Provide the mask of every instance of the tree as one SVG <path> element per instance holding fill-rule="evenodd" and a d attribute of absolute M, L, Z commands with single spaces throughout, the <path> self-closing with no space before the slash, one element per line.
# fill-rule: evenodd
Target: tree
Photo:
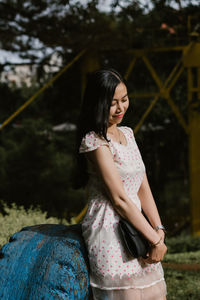
<path fill-rule="evenodd" d="M 163 0 L 141 1 L 112 1 L 111 10 L 106 13 L 98 10 L 99 1 L 88 1 L 85 6 L 79 1 L 44 0 L 40 1 L 8 1 L 2 0 L 0 4 L 2 14 L 0 18 L 0 36 L 3 48 L 7 50 L 16 51 L 31 64 L 36 64 L 38 68 L 38 85 L 42 85 L 50 74 L 45 74 L 44 65 L 49 63 L 51 53 L 56 50 L 62 59 L 63 65 L 85 47 L 89 49 L 87 53 L 88 58 L 94 53 L 100 66 L 112 66 L 124 74 L 132 58 L 131 49 L 186 45 L 189 39 L 187 24 L 191 19 L 191 30 L 198 27 L 199 7 L 190 3 L 185 7 L 181 1 L 178 10 L 174 8 L 169 0 Z M 69 176 L 62 173 L 70 164 L 72 151 L 65 144 L 66 136 L 60 137 L 51 142 L 42 137 L 37 135 L 39 128 L 36 122 L 44 122 L 45 126 L 67 121 L 76 122 L 81 100 L 81 71 L 84 65 L 83 58 L 58 80 L 25 112 L 18 117 L 21 122 L 26 118 L 32 119 L 32 124 L 26 124 L 26 129 L 22 129 L 17 133 L 10 128 L 10 138 L 6 134 L 1 142 L 2 168 L 0 175 L 4 182 L 11 177 L 15 193 L 7 186 L 2 195 L 8 202 L 13 200 L 15 194 L 20 200 L 20 195 L 23 191 L 23 186 L 31 190 L 30 197 L 30 203 L 37 203 L 37 192 L 43 196 L 47 195 L 53 204 L 55 195 L 52 187 L 57 186 L 60 191 L 59 200 L 63 205 L 65 197 L 71 196 L 69 180 Z M 185 138 L 168 106 L 161 100 L 145 122 L 145 130 L 141 131 L 137 138 L 139 142 L 143 140 L 141 151 L 146 154 L 144 158 L 148 170 L 153 170 L 150 174 L 152 185 L 160 199 L 160 205 L 171 213 L 173 206 L 174 196 L 165 194 L 171 183 L 175 183 L 176 187 L 185 187 L 180 190 L 186 197 L 179 197 L 179 207 L 187 212 L 188 207 L 187 182 L 188 177 L 186 163 L 187 151 L 187 143 L 181 143 Z M 155 83 L 150 78 L 142 63 L 138 61 L 128 82 L 129 91 L 156 91 Z M 163 81 L 173 68 L 178 58 L 178 54 L 170 52 L 162 55 L 147 54 L 152 64 Z M 137 123 L 147 105 L 146 99 L 131 100 L 131 107 L 127 124 L 133 128 Z M 4 111 L 4 115 L 9 114 L 24 99 L 21 94 L 10 94 L 10 90 L 2 88 L 5 98 L 0 100 Z M 173 90 L 173 98 L 178 102 L 182 113 L 187 116 L 185 77 L 182 76 L 179 88 Z M 6 154 L 5 148 L 13 149 Z M 23 178 L 15 176 L 22 172 Z M 16 161 L 22 161 L 24 165 L 17 164 Z M 29 186 L 31 179 L 35 186 Z M 70 147 L 74 144 L 71 136 Z M 26 197 L 19 201 L 26 202 Z M 26 137 L 22 144 L 22 136 Z M 5 180 L 5 174 L 10 174 Z M 149 8 L 147 3 L 152 4 Z M 58 144 L 61 145 L 58 151 Z"/>

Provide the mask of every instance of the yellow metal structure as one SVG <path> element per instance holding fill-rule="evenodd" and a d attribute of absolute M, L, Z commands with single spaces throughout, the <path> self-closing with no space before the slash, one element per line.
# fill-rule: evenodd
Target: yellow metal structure
<path fill-rule="evenodd" d="M 128 79 L 136 63 L 137 59 L 142 59 L 159 89 L 158 93 L 143 93 L 137 94 L 133 93 L 130 95 L 136 98 L 153 98 L 140 120 L 136 126 L 134 132 L 137 133 L 138 131 L 158 100 L 162 97 L 167 101 L 178 121 L 188 135 L 189 139 L 189 157 L 190 179 L 190 194 L 192 231 L 193 235 L 200 236 L 200 157 L 200 43 L 197 41 L 191 41 L 188 46 L 143 50 L 131 51 L 133 55 L 133 58 L 124 77 Z M 151 64 L 147 56 L 148 52 L 156 51 L 157 52 L 170 51 L 182 51 L 182 57 L 177 63 L 164 83 L 160 79 L 156 71 Z M 182 115 L 179 109 L 171 97 L 170 92 L 185 69 L 187 70 L 188 84 L 188 124 Z"/>
<path fill-rule="evenodd" d="M 86 52 L 86 49 L 84 49 L 76 56 L 64 67 L 52 78 L 41 88 L 31 97 L 16 111 L 7 119 L 0 125 L 0 130 L 1 130 L 8 124 L 18 115 L 28 106 L 41 94 L 50 86 L 65 72 L 78 60 L 79 60 L 82 55 Z"/>
<path fill-rule="evenodd" d="M 80 223 L 87 211 L 88 205 L 88 203 L 84 208 L 76 217 L 72 217 L 70 221 L 72 221 L 69 223 L 73 224 L 77 224 Z"/>
<path fill-rule="evenodd" d="M 83 95 L 86 85 L 87 79 L 87 75 L 92 72 L 100 68 L 99 57 L 97 51 L 94 51 L 94 49 L 92 50 L 88 50 L 87 52 L 81 60 L 81 84 L 82 82 L 81 89 L 81 95 Z"/>
<path fill-rule="evenodd" d="M 182 46 L 136 50 L 129 51 L 132 55 L 132 59 L 125 74 L 125 78 L 128 79 L 138 59 L 142 60 L 156 84 L 158 88 L 158 92 L 154 93 L 138 93 L 140 94 L 130 93 L 135 98 L 152 98 L 152 100 L 136 126 L 134 131 L 136 134 L 159 99 L 164 98 L 165 99 L 175 115 L 179 123 L 183 128 L 185 132 L 189 137 L 189 156 L 190 178 L 190 194 L 192 229 L 193 235 L 200 235 L 200 161 L 200 44 L 197 40 L 191 42 L 186 46 Z M 167 51 L 182 51 L 182 56 L 163 83 L 149 60 L 148 55 L 151 52 L 164 52 Z M 174 102 L 170 94 L 172 89 L 186 68 L 187 72 L 188 88 L 188 123 L 183 117 L 178 107 Z M 0 126 L 0 131 L 8 124 L 31 103 L 45 90 L 78 60 L 85 54 L 86 50 L 84 49 L 54 77 L 48 82 L 29 99 Z M 94 50 L 83 58 L 81 66 L 83 86 L 85 86 L 85 80 L 87 73 L 99 67 L 98 57 Z M 73 218 L 73 222 L 77 223 L 81 221 L 87 209 L 87 205 L 77 217 Z"/>
<path fill-rule="evenodd" d="M 189 133 L 189 155 L 190 177 L 190 186 L 191 208 L 191 214 L 193 234 L 200 237 L 200 173 L 200 43 L 194 43 L 192 49 L 186 48 L 183 61 L 184 65 L 187 69 L 188 85 L 188 106 Z"/>
<path fill-rule="evenodd" d="M 153 97 L 153 99 L 144 113 L 139 122 L 136 126 L 134 132 L 137 133 L 144 121 L 151 111 L 156 103 L 161 97 L 165 99 L 168 103 L 172 110 L 176 116 L 179 122 L 184 129 L 187 134 L 188 132 L 188 127 L 184 119 L 179 110 L 179 109 L 173 101 L 170 95 L 170 92 L 184 70 L 184 66 L 182 64 L 182 59 L 177 63 L 164 83 L 160 79 L 156 71 L 151 64 L 147 56 L 148 52 L 154 51 L 158 52 L 169 51 L 177 51 L 184 50 L 184 47 L 172 47 L 164 49 L 165 48 L 150 49 L 145 51 L 143 50 L 131 51 L 133 55 L 133 59 L 125 75 L 125 78 L 128 79 L 133 69 L 137 59 L 142 59 L 145 65 L 149 71 L 157 86 L 159 90 L 157 93 L 141 93 L 139 94 L 131 93 L 130 96 L 137 98 Z"/>
<path fill-rule="evenodd" d="M 158 93 L 141 93 L 137 94 L 133 93 L 129 95 L 138 98 L 153 98 L 134 130 L 135 134 L 138 132 L 146 118 L 152 110 L 154 106 L 161 97 L 165 99 L 175 115 L 179 123 L 183 128 L 189 139 L 189 156 L 190 178 L 190 195 L 191 211 L 192 229 L 193 235 L 200 235 L 200 180 L 199 182 L 200 174 L 200 43 L 196 41 L 197 42 L 190 42 L 188 46 L 149 49 L 141 50 L 135 50 L 129 51 L 132 53 L 133 57 L 124 76 L 127 81 L 138 59 L 142 59 L 150 74 L 154 80 L 158 88 Z M 148 53 L 153 51 L 153 52 L 176 51 L 182 51 L 182 56 L 164 82 L 161 81 L 156 71 L 153 67 L 148 58 Z M 185 120 L 176 104 L 174 102 L 170 94 L 177 81 L 186 69 L 187 70 L 188 82 L 188 99 L 189 107 L 188 122 Z M 76 219 L 80 221 L 86 211 L 85 207 L 81 214 Z M 194 101 L 194 95 L 196 95 L 196 100 Z M 197 86 L 194 85 L 196 81 Z"/>

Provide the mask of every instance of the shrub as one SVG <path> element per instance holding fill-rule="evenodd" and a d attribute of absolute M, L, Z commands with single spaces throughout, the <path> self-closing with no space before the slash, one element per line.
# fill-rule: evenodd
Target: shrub
<path fill-rule="evenodd" d="M 34 225 L 47 223 L 52 224 L 56 224 L 61 223 L 67 225 L 69 223 L 65 220 L 61 220 L 55 217 L 51 217 L 47 218 L 47 212 L 42 212 L 39 208 L 30 208 L 26 210 L 23 206 L 19 206 L 19 207 L 14 203 L 12 203 L 11 207 L 9 207 L 4 203 L 1 200 L 1 206 L 2 206 L 5 213 L 5 215 L 1 213 L 0 214 L 0 225 L 1 229 L 0 234 L 0 246 L 3 246 L 3 244 L 7 243 L 11 235 L 20 230 L 24 227 L 26 226 L 30 226 Z"/>
<path fill-rule="evenodd" d="M 187 252 L 196 251 L 200 250 L 200 237 L 194 237 L 187 235 L 181 235 L 172 238 L 168 238 L 167 237 L 166 242 L 168 249 L 168 253 L 180 253 Z"/>

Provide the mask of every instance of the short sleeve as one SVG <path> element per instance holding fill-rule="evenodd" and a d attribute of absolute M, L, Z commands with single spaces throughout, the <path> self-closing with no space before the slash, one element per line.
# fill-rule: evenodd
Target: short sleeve
<path fill-rule="evenodd" d="M 133 138 L 134 138 L 134 134 L 132 129 L 131 128 L 126 126 L 123 126 L 121 127 L 123 131 L 128 137 Z"/>
<path fill-rule="evenodd" d="M 109 146 L 109 143 L 105 140 L 104 139 L 99 137 L 94 131 L 90 131 L 92 132 L 87 133 L 83 138 L 81 142 L 80 148 L 79 149 L 79 153 L 82 153 L 91 151 L 95 150 L 101 146 L 105 146 L 103 145 Z"/>

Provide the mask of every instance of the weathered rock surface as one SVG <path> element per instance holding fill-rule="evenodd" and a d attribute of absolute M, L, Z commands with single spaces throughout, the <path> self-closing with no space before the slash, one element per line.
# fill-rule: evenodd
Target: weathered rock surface
<path fill-rule="evenodd" d="M 71 226 L 48 224 L 32 226 L 23 228 L 20 232 L 14 234 L 10 239 L 9 243 L 3 246 L 0 252 L 0 300 L 49 300 L 53 299 L 82 300 L 89 299 L 89 281 L 87 255 L 83 239 L 81 233 L 81 225 L 73 225 Z"/>

